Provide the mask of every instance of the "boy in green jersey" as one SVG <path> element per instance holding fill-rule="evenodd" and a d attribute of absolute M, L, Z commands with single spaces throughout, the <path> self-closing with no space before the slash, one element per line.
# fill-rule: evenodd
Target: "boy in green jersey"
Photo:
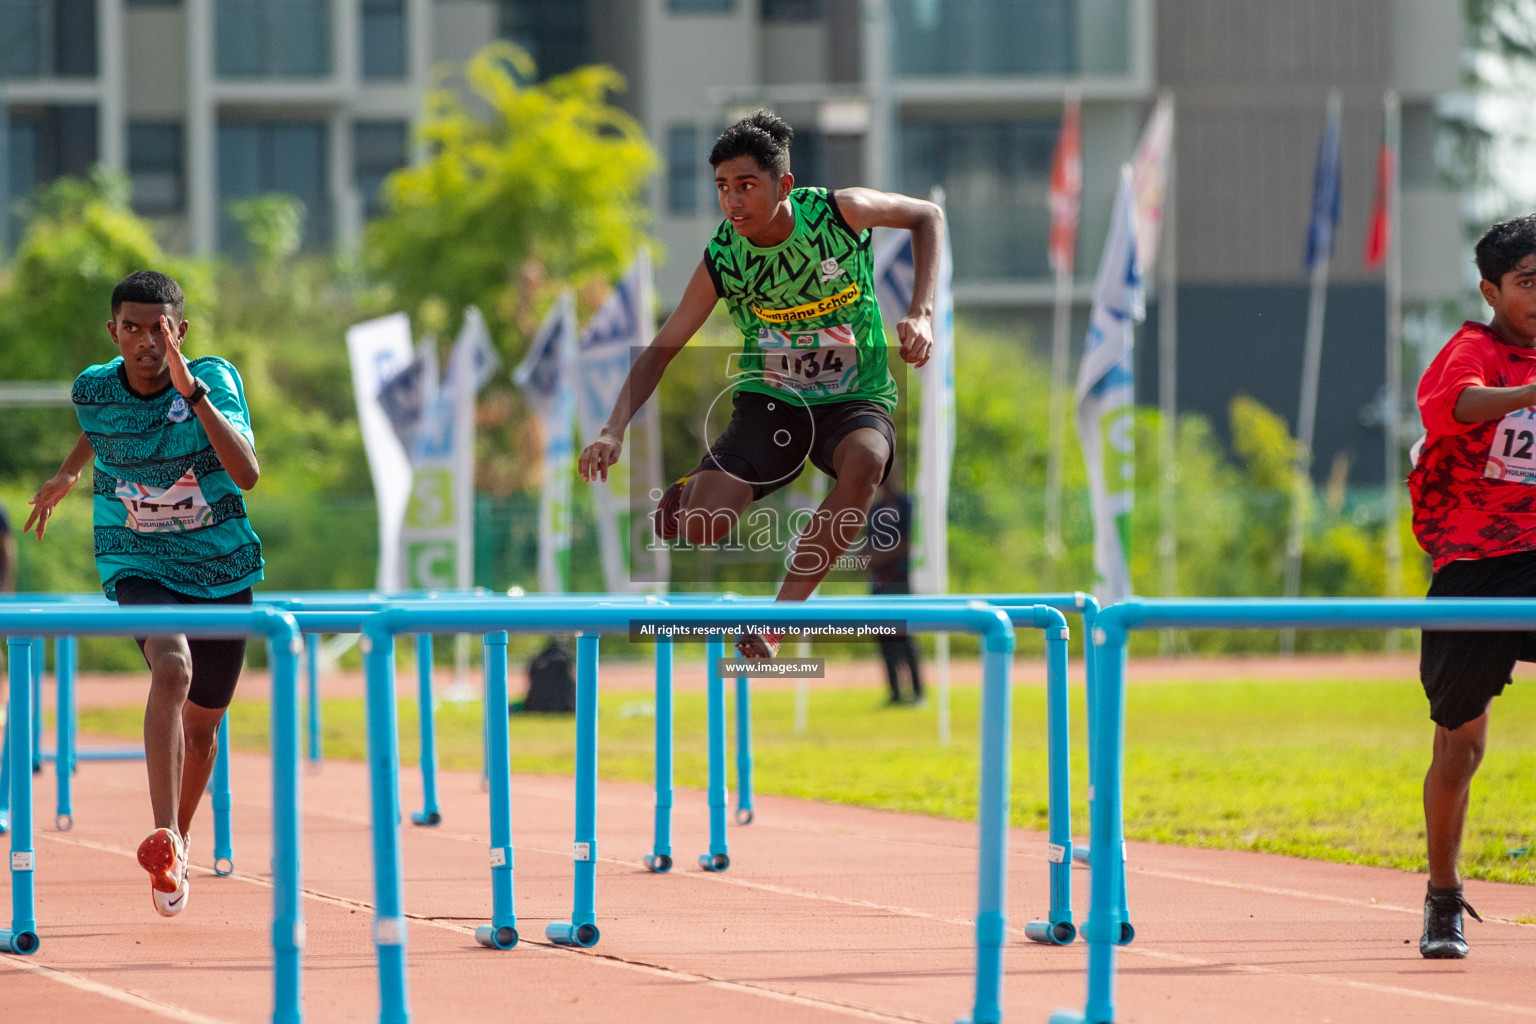
<path fill-rule="evenodd" d="M 233 365 L 213 355 L 186 360 L 181 351 L 188 329 L 180 286 L 163 274 L 141 270 L 122 280 L 113 291 L 108 331 L 120 357 L 84 370 L 73 384 L 72 397 L 83 433 L 58 473 L 40 488 L 23 532 L 35 530 L 40 541 L 53 510 L 94 456 L 93 514 L 96 561 L 104 592 L 120 604 L 252 604 L 252 585 L 263 577 L 260 542 L 249 523 L 242 493 L 257 484 L 259 469 L 242 382 Z M 194 639 L 175 635 L 136 638 L 152 674 L 143 727 L 154 831 L 139 845 L 138 860 L 151 876 L 153 905 L 162 916 L 175 916 L 187 907 L 187 834 L 213 767 L 219 725 L 231 700 L 244 661 L 245 637 Z"/>
<path fill-rule="evenodd" d="M 789 165 L 790 127 L 773 114 L 762 110 L 725 129 L 709 155 L 724 221 L 709 243 L 675 310 L 632 366 L 604 430 L 579 456 L 583 480 L 607 479 L 607 470 L 619 457 L 626 425 L 655 390 L 666 368 L 723 298 L 742 338 L 730 423 L 696 468 L 662 495 L 655 528 L 665 540 L 681 535 L 690 545 L 711 545 L 730 532 L 750 503 L 793 481 L 807 460 L 835 480 L 830 492 L 795 541 L 778 600 L 805 601 L 860 533 L 877 488 L 889 472 L 897 441 L 891 415 L 898 393 L 886 365 L 886 341 L 874 292 L 871 228 L 880 226 L 911 231 L 914 257 L 914 297 L 896 329 L 902 360 L 918 368 L 929 360 L 943 214 L 934 203 L 870 189 L 795 188 Z M 771 633 L 743 635 L 736 648 L 747 657 L 773 657 L 781 636 Z"/>

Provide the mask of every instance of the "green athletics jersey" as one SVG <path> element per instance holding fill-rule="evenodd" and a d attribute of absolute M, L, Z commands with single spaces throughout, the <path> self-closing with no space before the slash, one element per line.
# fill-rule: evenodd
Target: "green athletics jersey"
<path fill-rule="evenodd" d="M 789 193 L 796 223 L 788 239 L 770 248 L 755 247 L 724 221 L 706 248 L 705 262 L 716 289 L 742 333 L 743 347 L 738 366 L 732 368 L 737 390 L 773 395 L 794 394 L 810 406 L 862 399 L 894 410 L 898 392 L 887 366 L 886 342 L 875 292 L 870 232 L 855 233 L 844 219 L 831 192 L 821 188 L 796 188 Z"/>
<path fill-rule="evenodd" d="M 244 590 L 263 577 L 260 541 L 250 525 L 241 491 L 229 477 L 194 412 L 171 383 L 156 395 L 142 396 L 130 389 L 121 358 L 86 369 L 73 383 L 72 398 L 79 422 L 95 452 L 93 513 L 95 557 L 104 592 L 115 600 L 117 580 L 128 576 L 144 578 L 191 597 L 218 598 Z M 209 386 L 206 398 L 249 441 L 254 442 L 242 382 L 234 366 L 219 357 L 204 356 L 189 361 L 190 372 Z"/>

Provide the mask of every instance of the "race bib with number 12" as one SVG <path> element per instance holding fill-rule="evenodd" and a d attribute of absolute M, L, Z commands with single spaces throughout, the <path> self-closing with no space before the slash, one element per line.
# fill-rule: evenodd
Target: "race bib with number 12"
<path fill-rule="evenodd" d="M 1536 405 L 1518 410 L 1505 416 L 1500 422 L 1494 434 L 1484 472 L 1485 477 L 1516 483 L 1536 484 Z"/>

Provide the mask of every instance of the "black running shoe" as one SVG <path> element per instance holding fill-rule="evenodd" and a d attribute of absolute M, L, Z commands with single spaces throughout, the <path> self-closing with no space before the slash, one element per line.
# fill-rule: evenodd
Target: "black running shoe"
<path fill-rule="evenodd" d="M 692 473 L 678 480 L 665 491 L 658 503 L 654 523 L 655 534 L 662 540 L 674 540 L 679 534 L 679 519 L 682 496 L 685 485 L 692 478 Z"/>
<path fill-rule="evenodd" d="M 1422 957 L 1429 959 L 1462 959 L 1468 955 L 1469 947 L 1463 935 L 1462 910 L 1466 911 L 1481 923 L 1482 917 L 1464 900 L 1460 885 L 1453 889 L 1437 889 L 1430 886 L 1424 904 L 1424 924 L 1420 947 Z"/>

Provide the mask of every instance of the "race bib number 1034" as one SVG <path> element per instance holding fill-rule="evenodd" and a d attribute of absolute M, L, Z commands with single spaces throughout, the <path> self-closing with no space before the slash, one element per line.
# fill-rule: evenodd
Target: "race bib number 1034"
<path fill-rule="evenodd" d="M 833 395 L 856 391 L 858 382 L 858 349 L 851 325 L 836 325 L 813 331 L 784 331 L 765 327 L 759 330 L 759 347 L 763 356 L 763 372 L 768 383 L 775 387 L 804 394 Z"/>

